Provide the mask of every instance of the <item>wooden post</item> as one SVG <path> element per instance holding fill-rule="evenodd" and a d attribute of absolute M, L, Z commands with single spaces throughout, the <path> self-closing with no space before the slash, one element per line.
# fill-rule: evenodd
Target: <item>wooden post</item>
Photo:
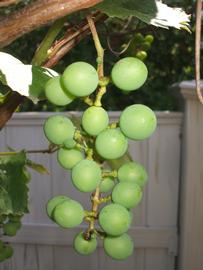
<path fill-rule="evenodd" d="M 203 105 L 201 105 L 197 98 L 195 90 L 195 81 L 187 81 L 180 84 L 181 92 L 184 98 L 185 102 L 184 127 L 183 132 L 182 159 L 182 176 L 180 194 L 180 237 L 178 269 L 181 270 L 203 270 Z M 203 80 L 201 83 L 203 90 Z"/>

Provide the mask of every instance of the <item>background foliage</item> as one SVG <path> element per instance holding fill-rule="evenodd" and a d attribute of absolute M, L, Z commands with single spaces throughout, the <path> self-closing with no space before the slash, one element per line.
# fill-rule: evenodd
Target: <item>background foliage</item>
<path fill-rule="evenodd" d="M 128 94 L 124 94 L 120 91 L 111 87 L 104 99 L 104 107 L 109 110 L 121 110 L 128 105 L 134 103 L 143 103 L 156 110 L 179 110 L 177 99 L 169 86 L 176 82 L 187 80 L 194 79 L 194 15 L 195 5 L 192 1 L 186 0 L 164 1 L 172 6 L 179 6 L 185 9 L 187 13 L 192 14 L 192 34 L 189 34 L 184 31 L 180 31 L 172 29 L 167 30 L 149 26 L 143 24 L 139 24 L 140 32 L 144 34 L 150 34 L 154 35 L 154 42 L 149 52 L 146 61 L 149 71 L 149 75 L 147 83 L 139 90 Z M 10 53 L 26 63 L 30 63 L 35 50 L 47 31 L 48 27 L 43 27 L 28 34 L 17 40 L 12 44 L 3 50 Z M 96 65 L 96 54 L 91 37 L 88 37 L 72 50 L 55 68 L 57 71 L 62 72 L 67 65 L 75 61 L 86 61 Z M 98 29 L 103 41 L 103 45 L 106 49 L 106 70 L 108 75 L 112 64 L 120 58 L 115 55 L 108 49 L 107 40 L 107 34 L 113 37 L 113 49 L 118 47 L 115 37 L 113 33 L 117 27 L 117 30 L 123 26 L 119 19 L 116 24 L 109 21 L 106 26 L 102 23 Z M 36 105 L 27 100 L 20 108 L 21 111 L 46 111 L 77 110 L 83 110 L 85 105 L 81 102 L 77 100 L 66 108 L 61 108 L 54 106 L 49 103 L 44 101 Z M 31 2 L 31 0 L 26 0 L 16 7 L 13 7 L 1 10 L 0 16 L 5 16 L 17 8 L 19 8 Z M 78 16 L 69 16 L 68 21 L 72 24 L 76 23 L 83 15 L 81 12 Z M 130 27 L 131 31 L 130 35 L 123 37 L 122 40 L 126 44 L 129 40 L 130 36 L 134 35 L 135 28 L 132 24 Z"/>

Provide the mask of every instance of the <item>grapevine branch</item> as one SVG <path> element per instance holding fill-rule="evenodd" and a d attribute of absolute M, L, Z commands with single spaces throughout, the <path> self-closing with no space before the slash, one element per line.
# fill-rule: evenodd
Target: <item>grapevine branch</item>
<path fill-rule="evenodd" d="M 202 6 L 202 2 L 201 0 L 197 0 L 196 17 L 196 30 L 195 47 L 195 52 L 196 70 L 196 89 L 198 98 L 202 105 L 203 103 L 203 97 L 201 91 L 201 85 L 200 64 L 201 46 L 201 21 L 202 17 L 201 14 Z"/>
<path fill-rule="evenodd" d="M 31 4 L 18 11 L 17 11 L 10 15 L 0 21 L 0 47 L 4 47 L 8 45 L 13 41 L 26 33 L 30 32 L 35 29 L 44 25 L 59 18 L 66 16 L 74 12 L 91 7 L 103 1 L 101 0 L 68 0 L 70 1 L 64 0 L 38 0 Z"/>
<path fill-rule="evenodd" d="M 89 34 L 91 34 L 89 24 L 85 21 L 87 20 L 83 20 L 80 24 L 73 27 L 68 28 L 63 38 L 55 42 L 48 52 L 48 58 L 46 62 L 45 61 L 44 66 L 49 68 L 53 66 L 66 54 L 74 47 L 85 37 Z M 107 17 L 106 15 L 99 13 L 101 12 L 97 12 L 93 14 L 94 18 L 94 22 L 97 23 L 101 21 L 104 21 Z"/>

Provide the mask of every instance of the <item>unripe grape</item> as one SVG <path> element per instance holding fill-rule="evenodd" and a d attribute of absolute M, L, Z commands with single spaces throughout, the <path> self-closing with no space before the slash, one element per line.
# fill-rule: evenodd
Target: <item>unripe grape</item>
<path fill-rule="evenodd" d="M 116 236 L 120 235 L 124 233 L 129 229 L 131 221 L 131 217 L 128 210 L 124 207 L 122 205 L 116 204 L 109 204 L 103 208 L 99 214 L 99 221 L 100 225 L 104 231 L 108 234 L 115 236 Z"/>
<path fill-rule="evenodd" d="M 144 42 L 142 45 L 142 49 L 146 51 L 148 51 L 151 47 L 151 43 L 149 42 Z"/>
<path fill-rule="evenodd" d="M 154 39 L 153 35 L 149 34 L 147 35 L 146 35 L 144 39 L 146 42 L 153 43 Z"/>
<path fill-rule="evenodd" d="M 64 201 L 60 203 L 55 207 L 53 215 L 55 222 L 59 225 L 64 228 L 72 228 L 77 226 L 80 225 L 83 220 L 84 216 L 84 210 L 80 203 L 76 202 L 78 201 L 70 200 L 64 200 Z"/>
<path fill-rule="evenodd" d="M 127 162 L 120 167 L 118 171 L 118 180 L 121 182 L 127 181 L 131 181 L 137 184 L 141 187 L 143 187 L 146 183 L 148 179 L 148 175 L 145 169 L 141 164 L 134 162 Z"/>
<path fill-rule="evenodd" d="M 45 135 L 49 141 L 57 145 L 63 144 L 64 141 L 68 139 L 73 139 L 74 134 L 75 132 L 75 128 L 72 122 L 68 117 L 61 115 L 55 115 L 50 117 L 45 121 L 44 126 L 44 131 Z"/>
<path fill-rule="evenodd" d="M 67 169 L 71 169 L 79 162 L 83 159 L 84 159 L 84 156 L 82 152 L 76 149 L 69 149 L 71 150 L 64 148 L 60 148 L 58 151 L 57 155 L 57 159 L 59 163 L 63 168 Z"/>
<path fill-rule="evenodd" d="M 156 117 L 153 111 L 148 107 L 144 105 L 140 104 L 135 104 L 126 108 L 121 114 L 119 124 L 121 130 L 124 134 L 127 137 L 134 140 L 143 140 L 148 138 L 155 131 L 157 123 Z"/>
<path fill-rule="evenodd" d="M 137 43 L 142 43 L 144 40 L 144 36 L 140 33 L 136 33 L 134 37 L 134 41 Z"/>
<path fill-rule="evenodd" d="M 139 51 L 136 53 L 136 57 L 142 61 L 144 61 L 147 57 L 147 52 L 145 51 Z"/>
<path fill-rule="evenodd" d="M 108 255 L 114 259 L 119 260 L 123 260 L 127 258 L 131 255 L 133 254 L 134 246 L 132 238 L 127 234 L 123 234 L 122 236 L 116 237 L 109 236 L 105 237 L 104 242 L 104 249 L 107 255 Z"/>
<path fill-rule="evenodd" d="M 136 90 L 142 86 L 146 80 L 147 78 L 148 72 L 147 68 L 143 62 L 138 59 L 134 57 L 127 57 L 118 61 L 113 67 L 111 74 L 112 80 L 115 85 L 120 89 L 124 91 L 131 91 Z"/>
<path fill-rule="evenodd" d="M 75 97 L 71 94 L 66 91 L 66 93 L 64 90 L 60 82 L 61 78 L 59 75 L 58 77 L 54 77 L 52 78 L 46 83 L 45 88 L 45 94 L 47 98 L 52 104 L 60 106 L 64 106 L 70 103 L 74 100 Z"/>
<path fill-rule="evenodd" d="M 95 146 L 97 151 L 100 156 L 106 159 L 116 159 L 124 155 L 127 150 L 128 146 L 128 142 L 124 135 L 123 135 L 119 129 L 106 129 L 98 135 L 96 139 Z"/>
<path fill-rule="evenodd" d="M 107 177 L 103 178 L 100 184 L 99 189 L 100 187 L 100 192 L 107 192 L 111 191 L 115 184 L 115 182 L 113 178 L 111 177 Z"/>
<path fill-rule="evenodd" d="M 106 129 L 109 123 L 109 119 L 108 114 L 102 107 L 91 106 L 93 107 L 89 107 L 83 114 L 82 119 L 82 125 L 85 131 L 89 134 L 95 136 L 99 134 L 102 131 Z"/>
<path fill-rule="evenodd" d="M 142 191 L 140 187 L 136 184 L 133 182 L 129 182 L 125 181 L 117 184 L 114 188 L 112 194 L 112 199 L 114 203 L 120 204 L 129 209 L 134 207 L 138 205 L 142 198 Z"/>
<path fill-rule="evenodd" d="M 84 237 L 83 232 L 79 232 L 81 233 L 77 234 L 74 240 L 74 248 L 76 251 L 77 252 L 82 255 L 88 255 L 92 254 L 95 250 L 97 246 L 97 241 L 95 235 L 92 235 L 90 240 L 85 240 Z"/>
<path fill-rule="evenodd" d="M 56 206 L 62 202 L 68 200 L 70 200 L 70 198 L 66 196 L 62 195 L 58 195 L 60 196 L 56 196 L 49 200 L 46 205 L 46 211 L 48 216 L 52 219 L 53 219 L 53 212 Z"/>
<path fill-rule="evenodd" d="M 68 149 L 71 149 L 75 147 L 76 145 L 76 141 L 72 139 L 68 139 L 63 142 L 63 146 Z"/>
<path fill-rule="evenodd" d="M 101 180 L 102 176 L 102 172 L 99 165 L 95 162 L 91 160 L 84 159 L 75 165 L 72 170 L 72 181 L 74 185 L 79 191 L 84 192 L 90 192 L 94 191 L 99 184 Z"/>
<path fill-rule="evenodd" d="M 98 74 L 95 68 L 91 65 L 85 62 L 75 62 L 67 67 L 64 72 L 62 76 L 62 80 L 61 80 L 63 87 L 64 85 L 64 90 L 66 90 L 75 96 L 80 97 L 88 96 L 89 95 L 95 91 L 98 85 L 99 81 Z"/>

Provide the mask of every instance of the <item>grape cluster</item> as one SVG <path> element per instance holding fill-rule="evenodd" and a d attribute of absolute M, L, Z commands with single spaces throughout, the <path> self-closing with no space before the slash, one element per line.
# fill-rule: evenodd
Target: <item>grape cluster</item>
<path fill-rule="evenodd" d="M 21 228 L 21 220 L 20 222 L 21 216 L 19 215 L 10 214 L 8 215 L 4 215 L 0 216 L 0 233 L 2 233 L 2 235 L 11 237 L 16 235 L 17 231 Z M 13 248 L 7 243 L 6 245 L 1 239 L 0 241 L 0 262 L 2 262 L 7 259 L 11 257 L 13 254 Z"/>
<path fill-rule="evenodd" d="M 142 61 L 146 59 L 148 55 L 147 52 L 149 51 L 154 40 L 154 39 L 153 35 L 149 34 L 148 34 L 144 36 L 140 33 L 136 33 L 133 38 L 129 47 L 128 53 L 129 51 L 130 55 L 134 56 Z"/>
<path fill-rule="evenodd" d="M 103 239 L 104 252 L 114 259 L 123 260 L 132 254 L 134 248 L 132 239 L 127 233 L 132 221 L 131 209 L 137 206 L 141 201 L 143 188 L 147 181 L 148 177 L 146 170 L 142 165 L 134 161 L 130 161 L 123 164 L 117 170 L 113 170 L 106 166 L 108 161 L 120 158 L 125 154 L 128 148 L 128 139 L 137 140 L 143 140 L 149 138 L 156 128 L 156 117 L 152 110 L 143 104 L 134 104 L 126 108 L 121 114 L 118 123 L 109 123 L 109 116 L 103 107 L 94 102 L 83 112 L 80 129 L 76 128 L 71 119 L 63 115 L 53 115 L 44 122 L 44 132 L 46 137 L 57 149 L 57 161 L 65 170 L 71 170 L 71 181 L 75 188 L 81 192 L 91 193 L 92 209 L 88 211 L 84 209 L 80 203 L 66 196 L 59 195 L 47 201 L 46 210 L 49 217 L 57 224 L 63 228 L 72 228 L 79 225 L 86 220 L 89 224 L 88 228 L 76 235 L 73 244 L 76 251 L 80 254 L 86 255 L 90 254 L 97 248 L 97 238 Z M 51 78 L 44 89 L 48 100 L 53 103 L 62 106 L 69 103 L 76 98 L 83 98 L 89 96 L 98 95 L 97 87 L 104 87 L 104 81 L 109 82 L 105 77 L 104 80 L 99 79 L 97 71 L 90 64 L 83 62 L 76 62 L 67 67 L 61 77 Z M 113 67 L 111 73 L 111 82 L 120 89 L 127 92 L 135 90 L 141 87 L 147 78 L 148 71 L 144 63 L 135 57 L 127 57 L 118 61 Z M 100 206 L 104 203 L 108 204 L 100 210 Z"/>

